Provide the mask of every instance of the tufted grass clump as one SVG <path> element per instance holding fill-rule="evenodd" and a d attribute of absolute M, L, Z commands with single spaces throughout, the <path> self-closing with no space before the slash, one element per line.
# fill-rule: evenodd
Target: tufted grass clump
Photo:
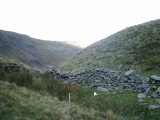
<path fill-rule="evenodd" d="M 32 75 L 31 75 L 28 73 L 23 71 L 19 72 L 4 72 L 2 69 L 0 72 L 0 80 L 5 81 L 9 81 L 9 82 L 17 84 L 19 86 L 32 87 L 33 79 Z"/>

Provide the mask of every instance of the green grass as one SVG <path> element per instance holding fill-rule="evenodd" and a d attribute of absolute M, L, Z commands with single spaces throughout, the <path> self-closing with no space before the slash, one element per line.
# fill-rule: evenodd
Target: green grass
<path fill-rule="evenodd" d="M 96 116 L 98 112 L 92 109 L 83 108 L 83 109 L 76 105 L 67 103 L 68 102 L 63 102 L 59 101 L 56 97 L 53 97 L 47 93 L 43 95 L 37 92 L 27 89 L 23 87 L 18 87 L 14 84 L 11 84 L 7 82 L 4 82 L 0 81 L 0 119 L 3 120 L 52 120 L 73 120 L 77 119 L 82 120 L 94 120 L 98 119 L 98 116 Z M 99 117 L 99 119 L 104 119 L 100 117 Z"/>
<path fill-rule="evenodd" d="M 0 81 L 0 119 L 7 120 L 21 119 L 28 120 L 26 119 L 42 120 L 40 119 L 47 120 L 53 119 L 56 120 L 72 120 L 78 119 L 78 120 L 82 119 L 87 120 L 101 120 L 105 119 L 110 120 L 158 120 L 160 109 L 153 110 L 149 110 L 148 107 L 151 103 L 156 105 L 156 99 L 146 99 L 143 103 L 139 103 L 137 96 L 138 93 L 130 91 L 117 91 L 116 94 L 100 92 L 93 88 L 85 88 L 78 86 L 72 86 L 71 93 L 71 104 L 68 104 L 68 85 L 63 84 L 55 81 L 49 80 L 46 73 L 41 80 L 34 79 L 23 86 L 16 83 L 16 81 L 9 83 L 10 80 L 6 80 Z M 93 96 L 94 92 L 97 92 L 98 96 Z"/>

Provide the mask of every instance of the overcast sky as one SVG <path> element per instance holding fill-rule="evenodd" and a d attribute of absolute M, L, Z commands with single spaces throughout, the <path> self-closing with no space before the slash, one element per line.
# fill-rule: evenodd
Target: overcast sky
<path fill-rule="evenodd" d="M 127 27 L 160 18 L 160 13 L 159 0 L 0 0 L 0 29 L 5 30 L 12 31 L 28 35 L 32 37 L 46 40 L 77 41 L 87 41 L 94 42 L 110 35 Z"/>

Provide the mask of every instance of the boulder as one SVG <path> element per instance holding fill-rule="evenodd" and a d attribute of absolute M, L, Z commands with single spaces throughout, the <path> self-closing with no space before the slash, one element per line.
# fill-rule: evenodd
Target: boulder
<path fill-rule="evenodd" d="M 106 88 L 98 87 L 97 88 L 98 91 L 109 92 Z"/>
<path fill-rule="evenodd" d="M 102 81 L 99 80 L 95 80 L 95 83 L 100 83 Z"/>
<path fill-rule="evenodd" d="M 145 99 L 146 97 L 146 95 L 142 93 L 139 93 L 137 97 L 139 98 L 137 99 Z"/>
<path fill-rule="evenodd" d="M 157 92 L 155 92 L 151 94 L 152 99 L 153 98 L 157 98 L 159 96 L 155 93 Z"/>
<path fill-rule="evenodd" d="M 153 105 L 149 105 L 149 109 L 155 109 L 160 108 L 160 106 Z"/>
<path fill-rule="evenodd" d="M 160 77 L 155 75 L 152 75 L 151 78 L 156 81 L 160 81 Z"/>
<path fill-rule="evenodd" d="M 155 91 L 158 93 L 160 93 L 160 87 L 157 87 L 159 88 Z"/>
<path fill-rule="evenodd" d="M 137 100 L 140 102 L 141 102 L 145 101 L 142 99 Z"/>
<path fill-rule="evenodd" d="M 160 105 L 160 99 L 157 99 L 157 101 Z"/>
<path fill-rule="evenodd" d="M 125 71 L 125 76 L 128 76 L 135 72 L 135 70 L 130 70 L 126 72 Z"/>

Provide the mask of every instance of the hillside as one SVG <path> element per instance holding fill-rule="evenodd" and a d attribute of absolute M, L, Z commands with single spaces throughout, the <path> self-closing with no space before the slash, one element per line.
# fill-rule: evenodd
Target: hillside
<path fill-rule="evenodd" d="M 65 64 L 61 67 L 63 71 L 77 71 L 90 69 L 95 68 L 109 68 L 115 70 L 125 70 L 134 69 L 139 72 L 142 72 L 147 73 L 152 72 L 157 73 L 160 69 L 160 19 L 159 19 L 152 21 L 130 27 L 129 27 L 99 41 L 91 45 L 80 52 L 71 60 Z"/>
<path fill-rule="evenodd" d="M 72 58 L 82 49 L 81 46 L 82 46 L 81 43 L 74 41 L 76 42 L 65 42 L 49 41 L 45 41 L 32 38 L 26 35 L 16 33 L 7 31 L 0 30 L 0 56 L 4 58 L 13 60 L 17 60 L 32 67 L 35 67 L 43 70 L 47 69 L 48 66 L 58 66 L 64 63 Z"/>

